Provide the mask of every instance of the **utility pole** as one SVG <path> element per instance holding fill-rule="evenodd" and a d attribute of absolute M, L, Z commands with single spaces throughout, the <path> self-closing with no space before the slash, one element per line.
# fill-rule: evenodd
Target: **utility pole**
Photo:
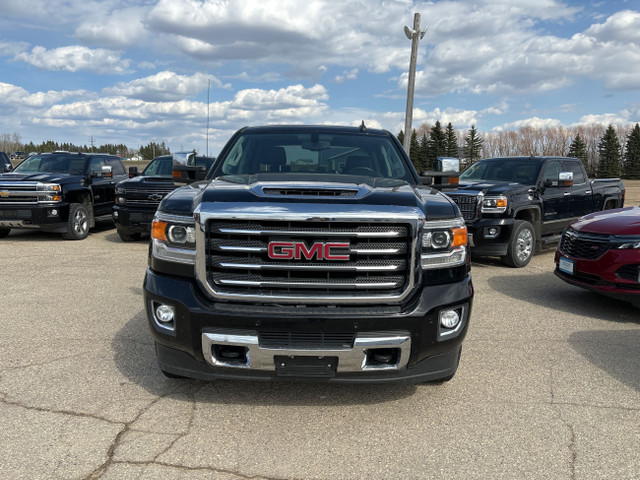
<path fill-rule="evenodd" d="M 408 156 L 410 153 L 410 147 L 412 132 L 413 99 L 414 95 L 416 66 L 417 61 L 418 41 L 424 37 L 427 29 L 420 31 L 420 14 L 415 12 L 414 17 L 413 30 L 406 26 L 404 28 L 405 35 L 412 41 L 410 64 L 408 80 L 408 88 L 406 110 L 405 120 L 404 139 L 403 146 Z"/>
<path fill-rule="evenodd" d="M 207 100 L 207 113 L 206 134 L 206 151 L 205 156 L 208 157 L 209 135 L 209 122 L 210 116 L 209 112 L 210 98 L 210 77 L 208 81 Z"/>

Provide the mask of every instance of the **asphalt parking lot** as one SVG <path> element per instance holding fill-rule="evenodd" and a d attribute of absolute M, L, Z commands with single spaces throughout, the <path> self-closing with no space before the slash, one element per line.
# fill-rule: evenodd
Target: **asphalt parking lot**
<path fill-rule="evenodd" d="M 166 379 L 157 368 L 143 309 L 141 288 L 146 265 L 147 242 L 121 243 L 114 229 L 102 227 L 80 242 L 63 241 L 58 235 L 19 231 L 0 241 L 2 272 L 0 306 L 2 331 L 0 375 L 0 477 L 5 478 L 74 478 L 355 479 L 441 478 L 488 479 L 638 479 L 640 465 L 640 309 L 566 285 L 553 275 L 553 251 L 537 255 L 525 269 L 511 269 L 491 260 L 474 261 L 472 273 L 477 294 L 459 371 L 451 382 L 441 385 L 400 386 L 222 382 Z"/>

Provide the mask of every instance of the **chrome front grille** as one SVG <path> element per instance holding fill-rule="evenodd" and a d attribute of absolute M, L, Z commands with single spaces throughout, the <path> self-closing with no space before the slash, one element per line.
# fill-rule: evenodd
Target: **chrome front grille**
<path fill-rule="evenodd" d="M 0 184 L 0 204 L 37 204 L 38 202 L 37 182 L 7 182 L 9 183 Z"/>
<path fill-rule="evenodd" d="M 344 221 L 218 220 L 214 218 L 207 221 L 204 228 L 206 269 L 206 282 L 213 296 L 241 298 L 245 297 L 282 300 L 309 299 L 322 303 L 339 302 L 359 303 L 402 298 L 412 286 L 413 278 L 415 225 L 408 223 L 364 222 Z"/>
<path fill-rule="evenodd" d="M 127 199 L 127 205 L 133 207 L 156 208 L 164 197 L 176 187 L 172 184 L 165 187 L 149 189 L 143 188 L 126 188 L 125 198 Z"/>
<path fill-rule="evenodd" d="M 609 235 L 603 234 L 582 233 L 571 229 L 566 229 L 562 236 L 559 245 L 559 250 L 563 255 L 575 258 L 584 259 L 596 259 L 603 255 L 608 249 L 610 245 Z"/>
<path fill-rule="evenodd" d="M 473 221 L 477 218 L 478 208 L 478 196 L 474 195 L 451 194 L 447 194 L 456 204 L 459 208 L 465 221 Z"/>

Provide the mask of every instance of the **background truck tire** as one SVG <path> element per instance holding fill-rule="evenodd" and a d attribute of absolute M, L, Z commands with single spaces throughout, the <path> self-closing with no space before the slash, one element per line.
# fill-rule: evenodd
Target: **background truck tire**
<path fill-rule="evenodd" d="M 78 203 L 74 203 L 70 205 L 68 222 L 67 227 L 67 231 L 62 234 L 63 238 L 69 240 L 80 240 L 86 238 L 89 232 L 90 216 L 88 209 L 84 204 Z"/>
<path fill-rule="evenodd" d="M 0 228 L 0 238 L 4 238 L 4 237 L 8 236 L 11 230 L 10 228 Z"/>
<path fill-rule="evenodd" d="M 502 259 L 505 264 L 512 267 L 519 268 L 526 266 L 530 262 L 535 250 L 535 230 L 530 222 L 523 220 L 515 220 L 514 227 L 508 244 L 507 253 Z"/>

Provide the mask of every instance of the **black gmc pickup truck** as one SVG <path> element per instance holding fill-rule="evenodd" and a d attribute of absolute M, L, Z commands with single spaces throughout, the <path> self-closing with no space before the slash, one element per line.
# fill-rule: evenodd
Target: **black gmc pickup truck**
<path fill-rule="evenodd" d="M 163 197 L 180 185 L 204 179 L 215 159 L 210 157 L 198 156 L 193 152 L 177 152 L 176 154 L 157 157 L 149 163 L 139 176 L 136 167 L 130 167 L 129 172 L 130 179 L 119 182 L 116 186 L 116 197 L 113 209 L 113 218 L 118 234 L 122 241 L 127 242 L 139 240 L 142 234 L 150 232 L 151 223 L 156 210 Z"/>
<path fill-rule="evenodd" d="M 97 220 L 110 220 L 115 197 L 115 183 L 128 177 L 120 157 L 106 154 L 89 154 L 61 152 L 34 155 L 23 161 L 11 172 L 0 175 L 0 238 L 8 236 L 11 229 L 29 229 L 33 228 L 51 232 L 60 232 L 65 239 L 76 240 L 84 239 Z"/>
<path fill-rule="evenodd" d="M 356 382 L 415 382 L 449 380 L 456 372 L 469 322 L 473 296 L 466 229 L 458 207 L 445 195 L 423 184 L 399 142 L 390 132 L 362 127 L 278 126 L 244 128 L 234 135 L 221 152 L 205 183 L 178 188 L 163 198 L 152 224 L 149 264 L 144 281 L 145 306 L 160 368 L 166 375 L 206 379 L 225 378 L 261 380 L 298 379 Z"/>
<path fill-rule="evenodd" d="M 472 255 L 487 256 L 499 256 L 505 264 L 514 267 L 522 267 L 528 264 L 535 252 L 540 250 L 544 244 L 557 243 L 565 227 L 574 220 L 589 213 L 623 206 L 625 189 L 620 179 L 603 179 L 589 180 L 581 161 L 577 158 L 559 157 L 505 157 L 484 159 L 475 163 L 460 175 L 459 186 L 456 190 L 446 192 L 460 208 L 467 224 Z"/>

